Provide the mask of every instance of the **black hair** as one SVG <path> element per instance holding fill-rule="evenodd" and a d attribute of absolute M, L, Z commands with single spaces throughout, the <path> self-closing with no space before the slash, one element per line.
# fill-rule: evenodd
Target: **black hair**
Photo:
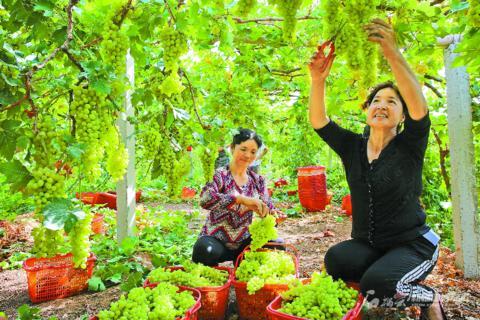
<path fill-rule="evenodd" d="M 404 114 L 408 114 L 408 111 L 407 106 L 398 88 L 393 82 L 389 81 L 379 84 L 373 88 L 367 97 L 366 101 L 361 105 L 362 109 L 362 110 L 366 110 L 369 107 L 377 93 L 381 90 L 386 88 L 390 88 L 395 91 L 395 92 L 399 98 L 399 99 L 402 104 L 402 106 Z"/>
<path fill-rule="evenodd" d="M 248 129 L 243 128 L 239 128 L 238 130 L 239 132 L 233 136 L 232 145 L 233 147 L 246 141 L 252 139 L 257 143 L 258 148 L 260 148 L 261 147 L 263 143 L 261 138 L 255 131 Z"/>

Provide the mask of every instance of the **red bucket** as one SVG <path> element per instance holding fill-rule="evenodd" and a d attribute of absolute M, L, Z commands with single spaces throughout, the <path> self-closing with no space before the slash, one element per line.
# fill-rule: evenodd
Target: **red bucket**
<path fill-rule="evenodd" d="M 237 281 L 234 276 L 232 283 L 235 289 L 235 291 L 240 319 L 245 320 L 267 320 L 267 307 L 279 293 L 289 290 L 288 284 L 267 284 L 261 289 L 257 291 L 252 295 L 248 294 L 246 282 Z M 293 252 L 286 252 L 291 255 L 295 264 L 296 276 L 298 278 L 299 263 L 298 260 L 298 250 L 292 245 L 277 243 L 268 243 L 268 245 L 283 246 L 292 251 Z M 245 254 L 249 249 L 249 245 L 237 258 L 235 265 L 234 275 Z M 270 249 L 262 249 L 266 251 Z"/>
<path fill-rule="evenodd" d="M 201 307 L 198 312 L 199 314 L 199 318 L 203 320 L 222 320 L 225 318 L 225 314 L 228 303 L 229 292 L 232 280 L 233 274 L 232 269 L 228 267 L 223 267 L 219 266 L 213 268 L 220 270 L 226 271 L 230 274 L 227 281 L 224 285 L 217 287 L 200 287 L 196 288 L 201 294 Z M 157 284 L 155 283 L 150 283 L 148 279 L 144 283 L 144 287 L 151 287 Z M 173 271 L 176 270 L 183 270 L 183 267 L 179 266 L 176 266 L 167 268 Z"/>
<path fill-rule="evenodd" d="M 310 212 L 323 211 L 328 203 L 325 168 L 324 166 L 310 166 L 304 167 L 297 168 L 298 172 L 298 193 L 300 202 L 305 209 Z"/>
<path fill-rule="evenodd" d="M 342 198 L 342 200 L 341 209 L 344 210 L 346 215 L 350 216 L 352 215 L 352 211 L 351 196 L 350 194 L 347 195 Z"/>

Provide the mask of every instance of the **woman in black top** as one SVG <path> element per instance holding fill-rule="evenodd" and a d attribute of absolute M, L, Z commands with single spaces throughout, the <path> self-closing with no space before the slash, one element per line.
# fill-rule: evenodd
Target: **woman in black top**
<path fill-rule="evenodd" d="M 353 213 L 352 239 L 336 244 L 328 250 L 325 256 L 325 265 L 328 273 L 337 278 L 360 283 L 361 292 L 373 306 L 400 307 L 415 305 L 422 307 L 422 319 L 446 319 L 439 295 L 432 289 L 419 283 L 431 272 L 437 260 L 439 238 L 425 223 L 425 215 L 419 200 L 422 189 L 422 170 L 425 151 L 427 146 L 430 123 L 426 102 L 417 79 L 396 46 L 394 33 L 390 25 L 378 19 L 365 26 L 369 41 L 378 43 L 392 70 L 398 86 L 388 83 L 377 86 L 368 97 L 364 105 L 366 111 L 368 130 L 361 135 L 340 127 L 327 116 L 325 106 L 325 83 L 334 59 L 326 57 L 322 51 L 317 52 L 309 65 L 312 82 L 309 110 L 310 122 L 321 138 L 341 157 L 350 189 Z M 405 128 L 400 131 L 401 123 Z"/>

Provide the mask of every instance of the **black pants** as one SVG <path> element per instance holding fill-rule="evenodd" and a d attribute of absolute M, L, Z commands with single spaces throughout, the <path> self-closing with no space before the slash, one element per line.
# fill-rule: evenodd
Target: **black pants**
<path fill-rule="evenodd" d="M 383 250 L 374 248 L 367 243 L 360 240 L 353 239 L 338 243 L 330 248 L 325 255 L 325 265 L 328 273 L 335 279 L 341 278 L 346 281 L 360 282 L 361 293 L 365 296 L 372 306 L 391 307 L 405 307 L 414 305 L 426 308 L 432 304 L 434 297 L 434 290 L 426 286 L 419 284 L 432 270 L 438 258 L 438 246 L 435 246 L 422 236 L 413 241 Z"/>
<path fill-rule="evenodd" d="M 251 242 L 251 238 L 249 238 L 240 243 L 239 249 L 232 250 L 226 247 L 224 243 L 214 237 L 210 236 L 200 236 L 197 240 L 193 248 L 192 261 L 196 263 L 201 263 L 208 266 L 217 266 L 220 262 L 231 261 L 235 262 L 237 258 L 240 254 Z M 283 243 L 283 239 L 277 239 L 273 242 L 279 243 Z M 275 246 L 276 249 L 285 250 L 283 246 L 279 247 Z M 265 248 L 270 248 L 270 246 L 266 245 Z"/>

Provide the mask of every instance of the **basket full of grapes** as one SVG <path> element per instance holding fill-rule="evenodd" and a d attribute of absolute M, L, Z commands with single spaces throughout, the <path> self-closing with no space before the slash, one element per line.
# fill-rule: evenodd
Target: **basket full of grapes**
<path fill-rule="evenodd" d="M 228 303 L 229 290 L 231 285 L 232 277 L 232 269 L 227 267 L 211 267 L 191 262 L 185 262 L 183 266 L 177 266 L 165 268 L 158 268 L 151 271 L 144 284 L 145 287 L 150 287 L 156 285 L 156 283 L 162 283 L 166 282 L 171 284 L 194 288 L 200 291 L 201 295 L 201 307 L 199 314 L 200 319 L 209 320 L 223 320 L 225 317 L 225 313 Z"/>
<path fill-rule="evenodd" d="M 268 248 L 261 248 L 252 252 L 248 246 L 238 257 L 235 266 L 235 276 L 232 283 L 235 288 L 236 295 L 240 318 L 247 320 L 254 320 L 267 319 L 266 309 L 268 305 L 278 294 L 287 290 L 290 283 L 298 281 L 298 253 L 294 246 L 286 244 L 272 243 L 268 243 Z M 284 250 L 269 249 L 277 247 Z"/>
<path fill-rule="evenodd" d="M 74 256 L 70 253 L 65 255 L 58 255 L 53 257 L 37 258 L 30 258 L 24 261 L 23 268 L 27 274 L 28 289 L 30 300 L 35 303 L 62 298 L 70 296 L 80 292 L 88 287 L 88 281 L 92 275 L 96 258 L 92 253 L 86 260 L 85 268 L 76 268 L 74 264 Z"/>
<path fill-rule="evenodd" d="M 168 283 L 160 283 L 157 285 L 151 283 L 151 287 L 141 288 L 135 288 L 129 291 L 128 295 L 122 295 L 119 300 L 112 302 L 109 309 L 100 311 L 97 316 L 91 317 L 90 320 L 107 320 L 124 319 L 147 320 L 198 320 L 198 311 L 201 307 L 201 293 L 196 289 L 179 286 L 178 287 Z"/>
<path fill-rule="evenodd" d="M 313 273 L 312 278 L 303 283 L 297 284 L 277 297 L 267 306 L 268 320 L 335 320 L 339 319 L 346 320 L 361 320 L 361 310 L 364 299 L 358 291 L 349 284 L 344 283 L 342 280 L 334 280 L 323 271 L 322 273 Z"/>

